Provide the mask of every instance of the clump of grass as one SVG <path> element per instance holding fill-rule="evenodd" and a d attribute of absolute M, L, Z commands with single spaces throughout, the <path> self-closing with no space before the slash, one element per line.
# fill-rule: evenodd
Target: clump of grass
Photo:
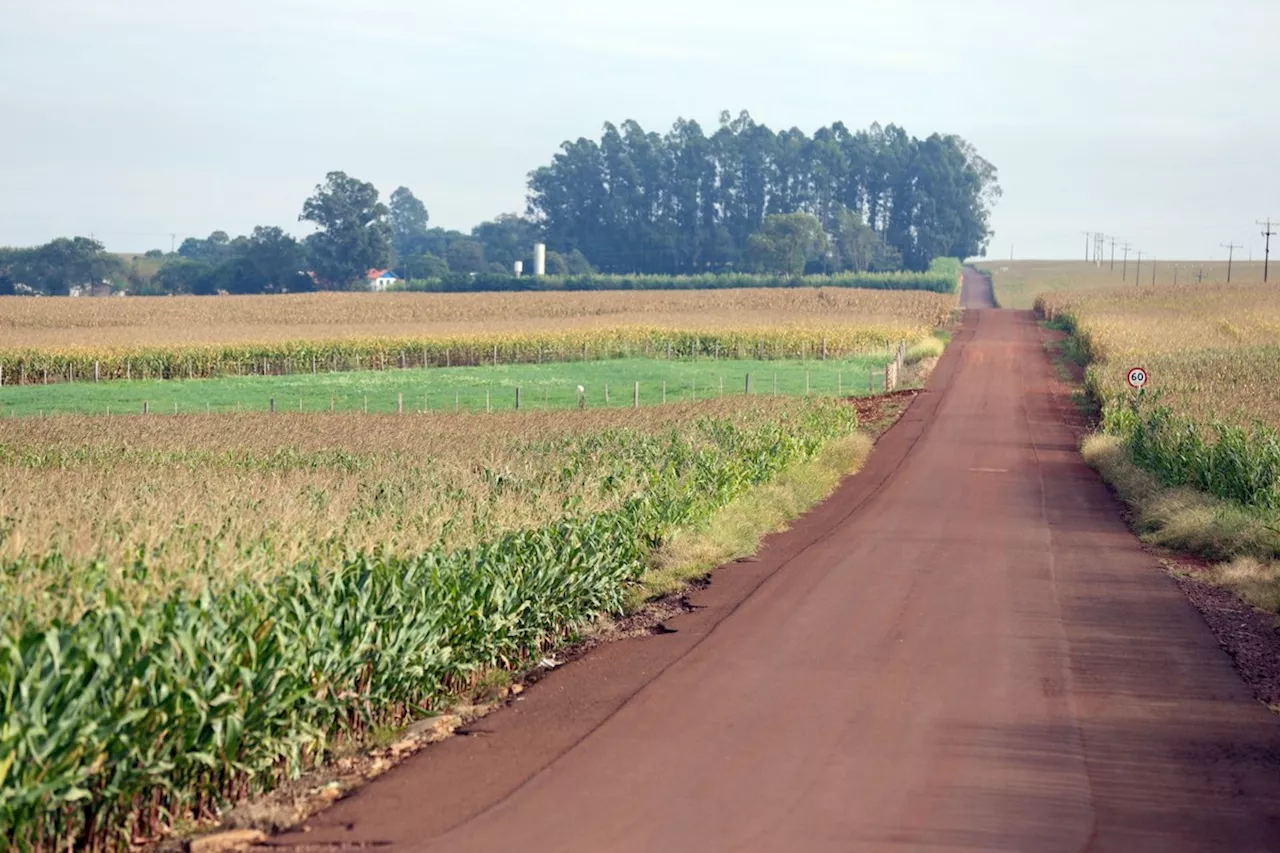
<path fill-rule="evenodd" d="M 828 442 L 813 458 L 798 462 L 782 472 L 770 483 L 754 489 L 719 510 L 702 525 L 681 530 L 653 555 L 653 565 L 627 601 L 632 610 L 644 601 L 676 592 L 690 581 L 727 562 L 755 553 L 764 536 L 783 530 L 804 512 L 830 494 L 843 477 L 860 469 L 872 447 L 872 441 L 864 434 L 854 434 Z"/>
<path fill-rule="evenodd" d="M 1081 446 L 1084 459 L 1102 475 L 1131 509 L 1133 524 L 1143 540 L 1151 544 L 1201 555 L 1214 560 L 1245 558 L 1269 560 L 1280 555 L 1280 517 L 1276 513 L 1246 508 L 1238 503 L 1213 496 L 1189 487 L 1169 487 L 1152 474 L 1133 463 L 1121 439 L 1114 435 L 1096 434 L 1086 438 Z"/>
<path fill-rule="evenodd" d="M 940 335 L 935 335 L 924 339 L 908 347 L 904 360 L 907 365 L 912 365 L 930 358 L 936 359 L 942 357 L 947 341 Z"/>

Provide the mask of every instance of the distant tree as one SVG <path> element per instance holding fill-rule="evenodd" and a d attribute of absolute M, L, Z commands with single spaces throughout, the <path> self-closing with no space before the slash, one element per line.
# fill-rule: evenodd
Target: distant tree
<path fill-rule="evenodd" d="M 125 263 L 117 256 L 106 252 L 100 242 L 88 238 L 76 237 L 72 238 L 58 238 L 45 245 L 17 251 L 11 258 L 9 274 L 15 283 L 23 283 L 40 292 L 52 295 L 67 295 L 72 287 L 98 285 L 115 277 L 123 277 Z"/>
<path fill-rule="evenodd" d="M 401 186 L 390 195 L 390 217 L 392 246 L 398 263 L 427 250 L 427 225 L 429 217 L 426 207 L 408 188 Z"/>
<path fill-rule="evenodd" d="M 281 292 L 311 289 L 311 281 L 304 271 L 305 258 L 302 246 L 296 239 L 274 226 L 257 226 L 246 241 L 243 257 L 253 269 L 256 281 L 261 283 L 261 290 L 242 290 L 238 292 Z"/>
<path fill-rule="evenodd" d="M 502 214 L 494 220 L 483 222 L 473 228 L 471 233 L 473 238 L 482 244 L 487 262 L 502 267 L 502 272 L 510 274 L 516 261 L 529 262 L 532 257 L 534 244 L 538 236 L 536 224 L 530 220 L 514 214 Z"/>
<path fill-rule="evenodd" d="M 448 263 L 442 258 L 430 253 L 422 253 L 413 256 L 402 262 L 402 271 L 405 278 L 410 279 L 427 279 L 440 278 L 448 274 L 450 270 Z"/>
<path fill-rule="evenodd" d="M 144 258 L 153 259 L 158 259 L 163 258 L 165 253 L 159 249 L 151 249 L 145 252 Z"/>
<path fill-rule="evenodd" d="M 446 257 L 449 270 L 454 273 L 477 273 L 484 272 L 487 266 L 484 249 L 480 242 L 470 238 L 453 241 L 448 247 Z"/>
<path fill-rule="evenodd" d="M 215 266 L 230 259 L 234 254 L 228 234 L 224 231 L 219 230 L 211 233 L 207 239 L 187 238 L 179 245 L 178 254 L 183 257 L 191 260 L 202 261 L 210 265 Z"/>
<path fill-rule="evenodd" d="M 562 254 L 552 250 L 547 250 L 545 258 L 545 271 L 547 275 L 557 276 L 561 276 L 569 274 L 569 264 L 567 258 Z"/>
<path fill-rule="evenodd" d="M 206 261 L 180 256 L 167 261 L 152 278 L 151 285 L 154 292 L 177 294 L 196 294 L 207 295 L 215 292 L 214 267 Z M 139 288 L 136 292 L 143 293 L 147 292 L 147 287 Z"/>
<path fill-rule="evenodd" d="M 565 256 L 565 264 L 570 275 L 590 275 L 595 273 L 595 270 L 591 263 L 581 251 L 575 248 Z"/>
<path fill-rule="evenodd" d="M 861 272 L 871 269 L 875 261 L 881 241 L 876 232 L 864 223 L 860 214 L 841 207 L 834 213 L 831 237 L 831 241 L 838 268 Z"/>
<path fill-rule="evenodd" d="M 903 269 L 904 259 L 900 250 L 881 239 L 876 243 L 875 250 L 870 268 L 871 272 L 895 272 Z"/>
<path fill-rule="evenodd" d="M 759 231 L 750 236 L 748 256 L 754 268 L 759 271 L 799 276 L 803 274 L 807 262 L 824 254 L 827 247 L 827 236 L 816 216 L 806 213 L 790 213 L 786 214 L 773 214 L 766 217 Z"/>
<path fill-rule="evenodd" d="M 364 281 L 366 270 L 384 266 L 389 262 L 391 253 L 391 232 L 388 207 L 378 201 L 378 192 L 372 184 L 352 178 L 339 171 L 328 173 L 325 183 L 317 186 L 314 195 L 305 201 L 299 220 L 315 223 L 321 229 L 308 237 L 306 243 L 312 266 L 325 286 L 331 289 L 350 289 L 354 283 Z"/>

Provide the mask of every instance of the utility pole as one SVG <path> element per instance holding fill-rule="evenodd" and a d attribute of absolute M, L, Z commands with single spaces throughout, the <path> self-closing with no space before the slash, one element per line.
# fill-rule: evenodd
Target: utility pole
<path fill-rule="evenodd" d="M 1122 246 L 1123 254 L 1122 281 L 1127 281 L 1127 257 L 1131 249 L 1131 245 L 1127 242 Z"/>
<path fill-rule="evenodd" d="M 1276 232 L 1273 231 L 1274 224 L 1269 218 L 1264 222 L 1258 222 L 1259 225 L 1263 225 L 1264 229 L 1262 235 L 1265 239 L 1264 262 L 1264 283 L 1267 283 L 1269 268 L 1269 245 L 1270 239 Z"/>
<path fill-rule="evenodd" d="M 1230 283 L 1231 279 L 1231 274 L 1234 249 L 1244 247 L 1240 244 L 1229 243 L 1227 244 L 1220 244 L 1223 248 L 1228 248 L 1229 252 L 1228 268 L 1227 273 L 1227 283 Z"/>
<path fill-rule="evenodd" d="M 170 254 L 174 253 L 176 245 L 176 233 L 171 233 L 171 250 Z"/>
<path fill-rule="evenodd" d="M 1141 267 L 1142 251 L 1136 251 L 1137 259 L 1137 263 L 1135 277 L 1135 283 L 1140 285 L 1141 275 Z"/>
<path fill-rule="evenodd" d="M 1153 288 L 1156 283 L 1157 261 L 1153 257 L 1152 262 L 1152 282 Z"/>
<path fill-rule="evenodd" d="M 1110 239 L 1110 270 L 1114 272 L 1115 249 L 1117 240 L 1113 235 Z"/>
<path fill-rule="evenodd" d="M 1090 260 L 1089 255 L 1089 251 L 1090 241 L 1094 233 L 1086 231 L 1087 232 L 1081 232 L 1086 236 L 1085 247 L 1085 259 L 1086 263 Z"/>
<path fill-rule="evenodd" d="M 1106 235 L 1098 232 L 1095 236 L 1095 249 L 1094 253 L 1095 263 L 1098 268 L 1101 268 L 1105 251 L 1105 244 L 1107 239 Z"/>

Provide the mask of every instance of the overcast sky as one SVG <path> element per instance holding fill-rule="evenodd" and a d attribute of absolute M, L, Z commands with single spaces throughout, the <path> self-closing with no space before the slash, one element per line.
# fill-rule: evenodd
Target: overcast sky
<path fill-rule="evenodd" d="M 714 130 L 720 109 L 746 110 L 776 130 L 797 126 L 807 133 L 839 119 L 852 128 L 895 122 L 919 138 L 935 131 L 959 133 L 998 167 L 1005 195 L 995 210 L 991 256 L 1083 257 L 1084 230 L 1104 230 L 1162 258 L 1217 258 L 1228 240 L 1262 251 L 1257 218 L 1280 217 L 1280 3 L 1275 0 L 786 0 L 654 0 L 625 4 L 582 0 L 377 0 L 0 0 L 0 244 L 28 245 L 63 235 L 94 234 L 115 251 L 139 251 L 221 228 L 235 235 L 267 223 L 306 233 L 296 219 L 303 200 L 330 169 L 374 182 L 385 196 L 404 183 L 427 203 L 433 225 L 464 229 L 500 213 L 523 211 L 526 173 L 548 162 L 562 140 L 598 136 L 603 122 L 632 118 L 661 133 L 680 115 Z"/>

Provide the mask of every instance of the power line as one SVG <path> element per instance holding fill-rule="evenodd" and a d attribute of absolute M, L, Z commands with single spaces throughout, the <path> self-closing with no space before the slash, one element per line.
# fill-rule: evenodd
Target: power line
<path fill-rule="evenodd" d="M 1272 230 L 1274 226 L 1269 217 L 1265 222 L 1259 221 L 1257 224 L 1265 226 L 1262 234 L 1265 238 L 1264 271 L 1264 283 L 1266 283 L 1268 278 L 1269 264 L 1269 248 L 1270 238 L 1276 233 Z"/>
<path fill-rule="evenodd" d="M 1228 248 L 1229 254 L 1227 277 L 1227 283 L 1230 283 L 1233 257 L 1234 250 L 1237 248 L 1243 248 L 1242 244 L 1227 243 L 1229 244 L 1220 244 L 1223 248 Z"/>

